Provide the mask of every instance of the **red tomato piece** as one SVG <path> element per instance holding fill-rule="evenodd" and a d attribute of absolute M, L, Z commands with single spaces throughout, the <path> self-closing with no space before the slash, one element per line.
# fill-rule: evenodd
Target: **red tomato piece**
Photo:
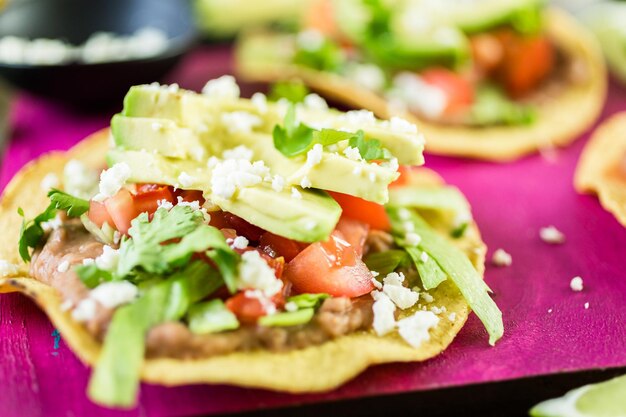
<path fill-rule="evenodd" d="M 409 185 L 411 181 L 410 180 L 411 173 L 412 171 L 412 166 L 402 165 L 398 167 L 398 171 L 400 175 L 397 179 L 390 184 L 390 187 L 396 186 L 400 186 Z"/>
<path fill-rule="evenodd" d="M 551 72 L 555 64 L 555 52 L 553 46 L 547 38 L 542 36 L 524 37 L 514 34 L 504 38 L 504 58 L 498 74 L 500 79 L 508 93 L 514 97 L 522 96 L 538 86 Z"/>
<path fill-rule="evenodd" d="M 120 233 L 127 234 L 131 224 L 131 220 L 135 218 L 139 214 L 136 209 L 134 204 L 133 197 L 129 191 L 125 189 L 121 189 L 116 195 L 105 200 L 104 204 L 106 209 L 114 223 L 116 228 Z"/>
<path fill-rule="evenodd" d="M 259 243 L 259 249 L 273 257 L 283 256 L 286 262 L 290 262 L 293 258 L 299 254 L 301 250 L 309 244 L 299 242 L 276 235 L 270 232 L 266 232 L 261 237 Z"/>
<path fill-rule="evenodd" d="M 219 229 L 233 229 L 231 225 L 228 221 L 226 217 L 226 213 L 222 211 L 215 211 L 210 213 L 210 219 L 209 223 L 210 225 Z"/>
<path fill-rule="evenodd" d="M 89 207 L 88 216 L 91 221 L 101 228 L 106 221 L 111 227 L 115 227 L 114 221 L 109 214 L 106 208 L 104 203 L 99 202 L 91 200 L 89 203 Z"/>
<path fill-rule="evenodd" d="M 286 265 L 284 273 L 285 279 L 292 283 L 295 291 L 301 293 L 327 293 L 333 296 L 357 297 L 368 293 L 374 289 L 371 281 L 372 275 L 366 266 L 349 243 L 342 239 L 340 233 L 334 232 L 327 242 L 318 242 L 311 244 Z"/>
<path fill-rule="evenodd" d="M 183 201 L 187 202 L 191 202 L 198 201 L 202 206 L 206 201 L 203 196 L 203 192 L 199 190 L 182 190 L 178 189 L 175 193 L 175 197 L 181 197 Z"/>
<path fill-rule="evenodd" d="M 454 113 L 471 105 L 474 100 L 474 87 L 470 82 L 457 73 L 444 68 L 432 68 L 426 70 L 420 74 L 423 81 L 443 91 L 447 99 L 446 113 Z"/>
<path fill-rule="evenodd" d="M 141 184 L 136 187 L 133 199 L 137 213 L 147 212 L 148 214 L 152 214 L 158 209 L 158 201 L 165 200 L 171 203 L 175 202 L 174 196 L 172 192 L 171 187 L 163 185 L 151 184 Z"/>
<path fill-rule="evenodd" d="M 259 242 L 261 235 L 266 232 L 262 229 L 233 214 L 224 212 L 224 217 L 230 225 L 233 228 L 237 231 L 238 235 L 246 237 L 249 240 L 255 242 Z"/>
<path fill-rule="evenodd" d="M 328 193 L 339 203 L 343 211 L 343 215 L 370 225 L 372 229 L 386 230 L 390 230 L 391 226 L 387 215 L 383 206 L 376 203 L 364 200 L 360 198 L 344 194 L 333 192 Z"/>
<path fill-rule="evenodd" d="M 226 300 L 225 304 L 228 309 L 235 314 L 240 321 L 247 324 L 254 324 L 259 318 L 268 314 L 274 303 L 270 300 L 266 300 L 263 302 L 255 297 L 248 296 L 245 291 L 238 293 Z"/>
<path fill-rule="evenodd" d="M 358 257 L 361 258 L 363 253 L 365 242 L 370 228 L 368 224 L 343 216 L 340 219 L 335 229 L 340 232 L 342 236 L 353 248 Z"/>

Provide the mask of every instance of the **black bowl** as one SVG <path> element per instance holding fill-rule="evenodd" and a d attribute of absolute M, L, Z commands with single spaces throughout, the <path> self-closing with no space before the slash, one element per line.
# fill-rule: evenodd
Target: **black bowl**
<path fill-rule="evenodd" d="M 55 65 L 21 65 L 0 63 L 0 75 L 16 87 L 44 96 L 68 103 L 83 106 L 106 105 L 122 98 L 130 86 L 160 80 L 192 46 L 196 37 L 189 0 L 23 0 L 13 3 L 0 14 L 0 37 L 11 35 L 30 39 L 41 38 L 60 39 L 75 45 L 83 44 L 94 32 L 110 32 L 120 35 L 128 35 L 143 27 L 154 27 L 166 32 L 169 41 L 167 49 L 159 55 L 147 58 L 101 63 L 83 63 L 77 62 Z"/>

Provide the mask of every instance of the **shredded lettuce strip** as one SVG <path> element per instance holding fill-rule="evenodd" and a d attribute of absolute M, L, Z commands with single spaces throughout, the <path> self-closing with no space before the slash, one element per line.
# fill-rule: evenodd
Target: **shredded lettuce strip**
<path fill-rule="evenodd" d="M 386 209 L 391 221 L 393 233 L 397 236 L 404 236 L 404 223 L 408 221 L 412 223 L 415 231 L 421 238 L 418 247 L 429 255 L 432 260 L 438 264 L 442 271 L 450 277 L 472 309 L 483 323 L 489 335 L 489 343 L 492 345 L 503 336 L 503 330 L 502 314 L 495 303 L 488 294 L 488 288 L 466 255 L 459 249 L 434 231 L 422 217 L 412 210 L 389 205 Z"/>

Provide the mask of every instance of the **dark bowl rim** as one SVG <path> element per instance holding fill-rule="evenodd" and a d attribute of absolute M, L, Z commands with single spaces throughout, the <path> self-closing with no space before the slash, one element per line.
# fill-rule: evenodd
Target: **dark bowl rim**
<path fill-rule="evenodd" d="M 122 60 L 88 63 L 78 61 L 74 61 L 58 64 L 15 64 L 0 62 L 0 68 L 22 70 L 39 69 L 80 68 L 84 67 L 95 68 L 123 64 L 146 64 L 172 58 L 183 54 L 189 51 L 200 39 L 200 34 L 194 22 L 183 34 L 174 37 L 168 38 L 168 47 L 162 52 L 156 55 L 147 57 L 126 59 Z M 24 5 L 30 3 L 34 3 L 38 0 L 23 0 L 10 7 L 25 7 Z M 12 36 L 10 35 L 5 35 L 1 37 Z"/>

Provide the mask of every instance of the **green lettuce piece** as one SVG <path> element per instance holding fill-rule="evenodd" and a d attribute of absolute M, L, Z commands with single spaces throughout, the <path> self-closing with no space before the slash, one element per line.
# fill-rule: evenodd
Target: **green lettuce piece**
<path fill-rule="evenodd" d="M 287 302 L 295 304 L 299 309 L 310 308 L 316 308 L 326 299 L 330 297 L 330 295 L 325 293 L 304 293 L 306 294 L 301 294 L 287 298 Z"/>
<path fill-rule="evenodd" d="M 421 259 L 421 255 L 423 251 L 415 247 L 404 246 L 404 248 L 409 255 L 415 266 L 422 282 L 422 285 L 425 290 L 429 290 L 435 288 L 447 279 L 447 275 L 441 268 L 438 263 L 429 258 L 425 263 Z"/>
<path fill-rule="evenodd" d="M 313 318 L 314 312 L 314 308 L 306 308 L 291 312 L 284 312 L 261 317 L 258 322 L 261 326 L 270 327 L 286 327 L 300 325 L 308 323 Z"/>
<path fill-rule="evenodd" d="M 204 302 L 193 305 L 188 311 L 187 318 L 191 332 L 198 334 L 214 333 L 226 330 L 233 330 L 239 328 L 239 323 L 236 317 L 225 305 L 221 299 L 214 299 L 209 301 Z"/>
<path fill-rule="evenodd" d="M 415 212 L 401 207 L 390 206 L 386 209 L 391 221 L 393 233 L 397 236 L 404 236 L 404 223 L 408 221 L 413 224 L 415 233 L 422 237 L 418 247 L 428 254 L 452 280 L 472 309 L 482 322 L 489 334 L 489 342 L 492 346 L 503 334 L 502 314 L 495 303 L 488 294 L 488 288 L 466 255 L 459 249 L 432 229 L 424 219 Z"/>
<path fill-rule="evenodd" d="M 528 125 L 533 123 L 536 119 L 536 110 L 534 107 L 516 102 L 508 98 L 501 90 L 494 86 L 487 85 L 482 87 L 477 90 L 475 101 L 470 110 L 470 119 L 473 124 L 481 126 L 502 125 Z"/>
<path fill-rule="evenodd" d="M 86 287 L 90 288 L 94 288 L 103 282 L 110 281 L 114 278 L 110 271 L 103 270 L 98 268 L 94 263 L 89 265 L 79 265 L 74 268 L 74 270 L 80 279 Z"/>
<path fill-rule="evenodd" d="M 196 261 L 183 270 L 166 279 L 148 286 L 143 294 L 135 302 L 118 308 L 114 314 L 106 334 L 101 354 L 96 364 L 88 386 L 89 397 L 95 402 L 109 406 L 129 407 L 134 404 L 139 384 L 139 377 L 145 354 L 145 336 L 149 329 L 165 321 L 178 320 L 185 315 L 190 305 L 208 296 L 219 283 L 219 275 L 206 264 L 200 261 Z"/>
<path fill-rule="evenodd" d="M 385 276 L 390 273 L 395 271 L 397 268 L 407 266 L 410 260 L 406 251 L 402 250 L 392 249 L 386 251 L 373 253 L 367 256 L 365 263 L 370 270 L 378 272 L 381 276 Z"/>
<path fill-rule="evenodd" d="M 271 86 L 268 96 L 269 100 L 277 101 L 282 98 L 286 99 L 293 103 L 298 103 L 303 102 L 305 98 L 309 93 L 307 86 L 301 81 L 296 80 L 292 81 L 283 81 L 275 83 Z"/>

